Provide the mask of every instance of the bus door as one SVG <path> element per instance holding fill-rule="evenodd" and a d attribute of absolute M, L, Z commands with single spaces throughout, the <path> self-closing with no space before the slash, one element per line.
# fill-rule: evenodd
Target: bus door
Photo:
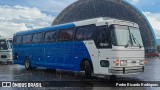
<path fill-rule="evenodd" d="M 96 45 L 98 49 L 98 59 L 99 63 L 98 64 L 99 68 L 98 72 L 103 73 L 103 71 L 105 75 L 107 73 L 105 72 L 109 72 L 107 70 L 109 69 L 111 56 L 112 54 L 112 48 L 111 50 L 112 46 L 110 36 L 110 32 L 108 28 L 107 30 L 107 26 L 99 26 L 97 30 L 98 30 L 97 33 L 96 42 L 95 40 L 96 44 Z"/>

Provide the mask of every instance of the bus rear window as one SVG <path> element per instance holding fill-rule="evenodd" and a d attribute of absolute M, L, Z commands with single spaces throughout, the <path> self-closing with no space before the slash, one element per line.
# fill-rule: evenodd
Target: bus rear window
<path fill-rule="evenodd" d="M 4 50 L 8 49 L 7 44 L 5 40 L 0 40 L 0 50 Z"/>

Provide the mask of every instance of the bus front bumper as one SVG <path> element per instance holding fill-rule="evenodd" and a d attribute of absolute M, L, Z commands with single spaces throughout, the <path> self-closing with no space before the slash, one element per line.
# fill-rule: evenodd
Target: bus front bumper
<path fill-rule="evenodd" d="M 0 62 L 5 63 L 9 62 L 9 63 L 13 62 L 13 60 L 9 58 L 4 59 L 0 58 Z"/>
<path fill-rule="evenodd" d="M 144 72 L 144 66 L 138 66 L 136 67 L 116 67 L 109 69 L 109 73 L 112 73 L 114 75 L 119 75 L 132 74 L 137 73 Z"/>

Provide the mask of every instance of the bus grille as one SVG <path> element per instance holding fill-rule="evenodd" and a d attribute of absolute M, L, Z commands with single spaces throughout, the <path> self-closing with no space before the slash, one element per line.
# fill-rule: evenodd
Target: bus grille
<path fill-rule="evenodd" d="M 7 56 L 5 55 L 1 55 L 1 58 L 7 58 Z"/>

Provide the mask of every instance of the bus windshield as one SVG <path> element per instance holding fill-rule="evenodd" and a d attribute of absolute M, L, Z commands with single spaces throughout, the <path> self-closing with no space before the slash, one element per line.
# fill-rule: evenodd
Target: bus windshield
<path fill-rule="evenodd" d="M 6 40 L 0 40 L 0 50 L 7 50 L 8 48 Z"/>
<path fill-rule="evenodd" d="M 113 25 L 113 27 L 111 31 L 112 31 L 112 44 L 115 46 L 123 46 L 128 47 L 129 46 L 138 47 L 142 47 L 143 45 L 142 38 L 141 37 L 140 30 L 137 28 L 125 26 Z"/>

